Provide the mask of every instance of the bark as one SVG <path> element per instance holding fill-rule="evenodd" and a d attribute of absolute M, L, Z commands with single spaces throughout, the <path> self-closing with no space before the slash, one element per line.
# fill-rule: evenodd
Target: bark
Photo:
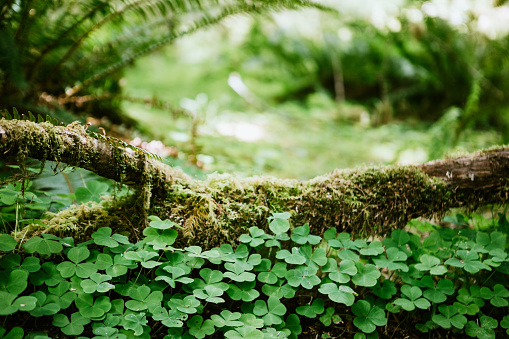
<path fill-rule="evenodd" d="M 28 158 L 57 161 L 73 167 L 80 167 L 91 171 L 102 177 L 133 186 L 150 185 L 153 191 L 163 194 L 166 186 L 171 185 L 183 180 L 188 180 L 187 176 L 177 169 L 172 168 L 154 160 L 148 159 L 144 153 L 139 153 L 119 145 L 115 145 L 112 141 L 96 139 L 88 134 L 83 126 L 76 123 L 65 126 L 55 126 L 49 123 L 36 123 L 28 121 L 1 119 L 0 124 L 0 152 L 4 158 L 17 158 L 21 160 Z"/>
<path fill-rule="evenodd" d="M 128 218 L 131 224 L 142 223 L 149 207 L 151 213 L 168 218 L 184 226 L 182 244 L 200 244 L 206 248 L 226 242 L 233 242 L 252 224 L 266 229 L 266 218 L 273 212 L 292 211 L 292 220 L 296 226 L 309 222 L 314 234 L 320 234 L 329 227 L 364 235 L 381 235 L 389 233 L 392 229 L 404 227 L 411 218 L 441 215 L 453 207 L 464 207 L 471 209 L 488 204 L 505 204 L 508 198 L 507 192 L 509 173 L 509 148 L 497 148 L 459 157 L 431 162 L 417 166 L 400 166 L 369 168 L 362 170 L 336 171 L 305 182 L 264 177 L 241 179 L 226 175 L 213 175 L 206 181 L 193 180 L 180 171 L 115 144 L 111 141 L 99 140 L 88 135 L 82 126 L 74 123 L 65 127 L 14 120 L 0 120 L 0 153 L 3 158 L 14 157 L 21 163 L 27 158 L 56 161 L 87 169 L 103 177 L 137 187 L 142 194 L 135 195 L 142 198 L 145 209 L 138 221 L 133 220 L 134 213 L 126 213 L 126 207 L 113 209 L 111 213 L 123 214 L 121 218 Z"/>

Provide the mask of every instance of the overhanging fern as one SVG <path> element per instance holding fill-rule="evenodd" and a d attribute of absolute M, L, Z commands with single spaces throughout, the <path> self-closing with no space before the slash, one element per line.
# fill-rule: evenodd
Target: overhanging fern
<path fill-rule="evenodd" d="M 79 91 L 85 95 L 99 96 L 111 92 L 112 98 L 121 95 L 118 83 L 123 69 L 139 58 L 164 46 L 183 36 L 216 24 L 227 17 L 240 14 L 255 15 L 268 15 L 272 12 L 287 9 L 307 8 L 328 9 L 309 0 L 118 0 L 114 1 L 98 0 L 81 0 L 62 2 L 56 0 L 40 1 L 27 0 L 19 2 L 6 0 L 0 6 L 0 51 L 8 60 L 0 61 L 0 75 L 3 74 L 3 84 L 0 88 L 0 107 L 16 106 L 24 111 L 45 105 L 38 113 L 48 109 L 48 103 L 43 99 L 48 95 L 59 99 L 72 96 Z M 118 103 L 114 99 L 87 103 L 87 108 L 80 108 L 72 103 L 58 104 L 58 109 L 85 110 L 110 117 L 118 116 L 119 108 Z"/>

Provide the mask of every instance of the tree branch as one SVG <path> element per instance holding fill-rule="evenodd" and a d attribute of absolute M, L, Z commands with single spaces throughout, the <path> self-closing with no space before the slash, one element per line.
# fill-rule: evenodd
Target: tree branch
<path fill-rule="evenodd" d="M 151 213 L 173 220 L 184 227 L 180 241 L 184 244 L 197 244 L 206 247 L 216 246 L 226 241 L 233 242 L 252 225 L 267 229 L 266 218 L 273 212 L 291 211 L 294 225 L 309 223 L 314 234 L 320 234 L 329 227 L 362 235 L 384 235 L 396 228 L 403 228 L 411 218 L 422 217 L 427 218 L 443 214 L 453 207 L 472 209 L 488 204 L 504 204 L 508 201 L 509 149 L 501 147 L 466 156 L 430 162 L 419 166 L 396 166 L 369 168 L 362 170 L 340 170 L 303 182 L 266 177 L 256 177 L 241 179 L 228 175 L 210 175 L 206 182 L 191 179 L 180 171 L 108 142 L 95 139 L 88 135 L 80 124 L 74 123 L 66 127 L 15 120 L 0 120 L 0 153 L 2 157 L 15 157 L 21 162 L 29 157 L 44 160 L 52 160 L 87 169 L 103 177 L 151 191 L 148 196 L 152 195 Z M 110 212 L 122 214 L 125 219 L 125 210 L 117 209 Z"/>

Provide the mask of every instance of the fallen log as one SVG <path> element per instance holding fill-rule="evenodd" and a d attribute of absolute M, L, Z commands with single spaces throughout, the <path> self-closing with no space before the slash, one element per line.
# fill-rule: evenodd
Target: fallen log
<path fill-rule="evenodd" d="M 266 219 L 273 212 L 291 212 L 293 225 L 310 224 L 312 234 L 321 234 L 329 227 L 363 236 L 385 235 L 394 229 L 404 227 L 410 219 L 418 217 L 428 218 L 442 215 L 455 206 L 472 210 L 488 204 L 505 204 L 508 198 L 509 148 L 500 147 L 458 157 L 434 161 L 419 165 L 374 167 L 354 170 L 337 170 L 304 182 L 270 177 L 237 178 L 231 175 L 212 174 L 204 181 L 192 179 L 180 171 L 116 143 L 91 137 L 80 124 L 74 123 L 67 126 L 57 126 L 47 123 L 1 119 L 0 124 L 0 153 L 2 158 L 11 158 L 22 164 L 29 158 L 55 161 L 89 170 L 99 175 L 136 188 L 138 193 L 127 199 L 97 207 L 107 210 L 109 216 L 130 225 L 126 232 L 142 228 L 149 213 L 170 219 L 184 227 L 179 241 L 183 245 L 195 244 L 208 248 L 226 242 L 234 243 L 251 225 L 267 229 Z M 72 213 L 72 209 L 62 212 Z M 111 225 L 121 229 L 121 225 Z M 86 207 L 74 207 L 78 210 Z"/>

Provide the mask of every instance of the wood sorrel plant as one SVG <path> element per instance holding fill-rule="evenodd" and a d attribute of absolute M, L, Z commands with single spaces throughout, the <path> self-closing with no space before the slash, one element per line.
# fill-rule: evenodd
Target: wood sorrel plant
<path fill-rule="evenodd" d="M 323 323 L 324 335 L 332 331 L 344 337 L 377 338 L 379 334 L 389 334 L 388 321 L 402 329 L 410 325 L 431 335 L 443 331 L 480 338 L 495 338 L 496 333 L 509 332 L 507 276 L 509 272 L 506 235 L 496 230 L 484 232 L 467 229 L 441 229 L 434 226 L 424 241 L 418 236 L 398 229 L 381 241 L 354 240 L 346 233 L 338 234 L 334 228 L 327 230 L 322 237 L 310 234 L 309 224 L 290 229 L 290 213 L 274 213 L 269 220 L 270 235 L 255 226 L 238 239 L 242 243 L 235 248 L 228 244 L 205 251 L 197 245 L 179 249 L 172 246 L 178 234 L 175 223 L 152 216 L 150 226 L 144 230 L 144 239 L 135 244 L 108 228 L 98 229 L 86 243 L 74 244 L 72 239 L 45 234 L 30 239 L 20 246 L 10 235 L 0 235 L 0 249 L 4 254 L 0 261 L 0 315 L 5 318 L 0 331 L 1 338 L 48 338 L 48 332 L 22 330 L 33 324 L 49 323 L 65 335 L 81 338 L 204 338 L 208 336 L 231 338 L 297 338 L 302 332 L 301 321 L 310 324 Z"/>

